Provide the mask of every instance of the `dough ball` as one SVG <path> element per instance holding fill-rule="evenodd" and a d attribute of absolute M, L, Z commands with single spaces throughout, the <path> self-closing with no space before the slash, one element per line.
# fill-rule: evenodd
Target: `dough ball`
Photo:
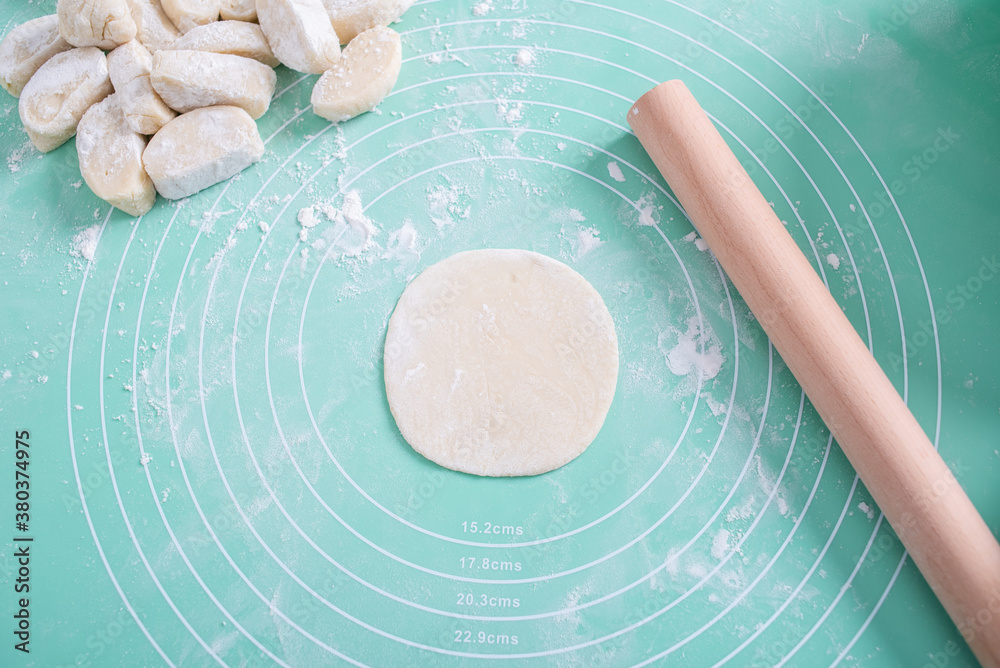
<path fill-rule="evenodd" d="M 580 455 L 597 436 L 611 405 L 618 380 L 618 349 L 614 323 L 600 295 L 583 277 L 564 264 L 543 255 L 523 250 L 482 250 L 459 253 L 425 270 L 406 288 L 390 320 L 384 352 L 384 374 L 389 407 L 404 438 L 420 454 L 449 469 L 485 476 L 535 475 L 556 469 Z"/>

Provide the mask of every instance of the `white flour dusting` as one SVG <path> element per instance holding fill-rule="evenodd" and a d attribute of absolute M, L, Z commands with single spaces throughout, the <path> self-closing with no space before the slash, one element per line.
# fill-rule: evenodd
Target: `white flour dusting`
<path fill-rule="evenodd" d="M 33 144 L 29 140 L 11 152 L 7 157 L 7 161 L 8 167 L 11 173 L 16 173 L 20 171 L 22 163 L 26 155 L 32 152 L 39 153 L 34 148 Z M 38 157 L 41 157 L 40 152 Z"/>
<path fill-rule="evenodd" d="M 607 166 L 609 174 L 615 181 L 621 183 L 625 182 L 625 177 L 620 167 L 617 162 L 609 162 Z"/>
<path fill-rule="evenodd" d="M 721 561 L 729 551 L 729 544 L 730 532 L 726 529 L 723 528 L 716 534 L 712 542 L 711 553 L 712 557 Z"/>
<path fill-rule="evenodd" d="M 535 63 L 535 55 L 533 51 L 526 48 L 522 48 L 516 53 L 514 60 L 518 66 L 527 67 Z"/>
<path fill-rule="evenodd" d="M 497 99 L 496 103 L 497 107 L 497 112 L 502 120 L 511 125 L 515 124 L 522 119 L 523 113 L 523 103 L 519 102 L 512 104 L 504 99 Z"/>
<path fill-rule="evenodd" d="M 578 232 L 575 247 L 575 259 L 580 260 L 590 252 L 604 243 L 599 237 L 600 232 L 594 227 L 583 229 Z"/>
<path fill-rule="evenodd" d="M 455 224 L 456 218 L 463 219 L 468 219 L 471 214 L 471 207 L 463 207 L 458 203 L 463 190 L 455 184 L 449 187 L 435 186 L 428 190 L 427 199 L 430 217 L 439 231 Z"/>
<path fill-rule="evenodd" d="M 826 256 L 826 261 L 834 270 L 838 270 L 841 262 L 839 257 L 835 253 L 831 253 Z"/>
<path fill-rule="evenodd" d="M 686 332 L 664 332 L 659 336 L 658 345 L 665 358 L 669 371 L 678 376 L 685 376 L 696 373 L 700 374 L 703 380 L 707 381 L 716 377 L 725 361 L 720 345 L 712 341 L 706 336 L 702 336 L 696 316 L 688 319 L 688 328 Z M 668 350 L 664 349 L 668 341 L 676 338 L 676 344 Z"/>
<path fill-rule="evenodd" d="M 76 257 L 81 257 L 88 261 L 92 261 L 95 255 L 101 226 L 99 223 L 87 228 L 75 235 L 72 241 L 73 247 L 70 254 Z"/>
<path fill-rule="evenodd" d="M 867 517 L 870 520 L 874 519 L 875 514 L 873 509 L 866 503 L 863 501 L 858 504 L 858 507 Z"/>
<path fill-rule="evenodd" d="M 475 16 L 480 17 L 492 12 L 494 8 L 492 0 L 485 0 L 474 5 L 472 11 Z"/>
<path fill-rule="evenodd" d="M 636 203 L 636 208 L 639 212 L 640 216 L 638 221 L 640 226 L 653 226 L 657 224 L 658 220 L 654 216 L 657 212 L 657 207 L 655 203 L 657 196 L 653 193 L 648 193 L 639 199 Z"/>
<path fill-rule="evenodd" d="M 411 221 L 407 218 L 402 227 L 390 233 L 386 251 L 382 256 L 383 259 L 402 259 L 408 255 L 410 255 L 419 260 L 420 253 L 417 247 L 419 236 Z"/>
<path fill-rule="evenodd" d="M 300 241 L 305 242 L 308 240 L 309 230 L 317 226 L 320 221 L 316 216 L 314 207 L 310 206 L 300 209 L 297 216 L 297 220 L 302 228 L 299 233 Z"/>
<path fill-rule="evenodd" d="M 364 209 L 358 191 L 353 190 L 345 193 L 341 211 L 345 221 L 349 224 L 355 233 L 361 237 L 362 241 L 358 251 L 365 249 L 370 245 L 372 237 L 376 236 L 378 232 L 371 220 L 364 213 Z"/>

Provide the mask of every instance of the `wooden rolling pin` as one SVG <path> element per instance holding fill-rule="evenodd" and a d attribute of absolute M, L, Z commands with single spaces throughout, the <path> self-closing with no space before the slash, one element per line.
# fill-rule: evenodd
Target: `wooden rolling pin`
<path fill-rule="evenodd" d="M 701 234 L 812 402 L 978 659 L 987 668 L 1000 668 L 1000 545 L 820 278 L 683 82 L 670 80 L 638 99 L 628 115 L 629 123 Z"/>

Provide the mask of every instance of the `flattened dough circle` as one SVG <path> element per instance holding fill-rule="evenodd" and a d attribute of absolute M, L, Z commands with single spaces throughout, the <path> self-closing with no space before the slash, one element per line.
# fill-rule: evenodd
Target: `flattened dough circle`
<path fill-rule="evenodd" d="M 562 262 L 525 250 L 481 250 L 458 253 L 426 269 L 406 288 L 390 320 L 384 352 L 384 373 L 389 407 L 404 438 L 420 454 L 449 469 L 485 476 L 516 476 L 540 474 L 558 468 L 580 455 L 597 436 L 611 405 L 618 380 L 618 349 L 614 323 L 600 295 L 583 277 Z"/>

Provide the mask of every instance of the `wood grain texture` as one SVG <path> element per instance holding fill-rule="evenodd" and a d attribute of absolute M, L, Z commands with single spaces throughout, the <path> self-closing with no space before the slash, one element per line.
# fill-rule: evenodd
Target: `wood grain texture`
<path fill-rule="evenodd" d="M 685 85 L 672 80 L 657 87 L 638 100 L 627 116 L 630 124 L 697 228 L 805 391 L 978 659 L 986 668 L 1000 668 L 1000 545 L 811 265 Z"/>

